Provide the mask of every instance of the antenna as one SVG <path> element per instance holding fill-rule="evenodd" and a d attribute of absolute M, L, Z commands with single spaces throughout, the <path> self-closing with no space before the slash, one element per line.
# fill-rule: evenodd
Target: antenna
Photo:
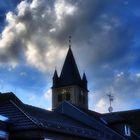
<path fill-rule="evenodd" d="M 71 48 L 71 38 L 73 37 L 69 36 L 69 48 Z"/>
<path fill-rule="evenodd" d="M 114 97 L 111 93 L 110 91 L 108 95 L 107 93 L 107 95 L 109 99 L 109 105 L 110 105 L 108 109 L 108 110 L 110 113 L 114 110 L 113 109 L 112 105 L 111 105 L 114 100 Z"/>

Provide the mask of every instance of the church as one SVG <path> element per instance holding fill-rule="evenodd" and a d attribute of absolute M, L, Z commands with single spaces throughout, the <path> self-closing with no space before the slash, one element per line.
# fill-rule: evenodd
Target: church
<path fill-rule="evenodd" d="M 102 114 L 88 109 L 88 83 L 85 72 L 81 78 L 70 44 L 68 51 L 60 76 L 58 74 L 56 69 L 52 79 L 52 111 L 47 110 L 26 104 L 21 101 L 15 94 L 11 92 L 5 93 L 0 93 L 0 140 L 140 140 L 140 110 L 134 110 L 118 112 L 114 112 Z"/>

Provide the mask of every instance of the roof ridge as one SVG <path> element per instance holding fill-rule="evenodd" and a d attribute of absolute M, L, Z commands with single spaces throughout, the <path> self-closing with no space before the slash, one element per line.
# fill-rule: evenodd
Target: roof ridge
<path fill-rule="evenodd" d="M 29 107 L 43 111 L 51 112 L 53 111 L 49 110 L 39 107 L 31 105 L 25 104 L 24 103 L 25 107 Z"/>
<path fill-rule="evenodd" d="M 140 109 L 135 109 L 131 110 L 127 110 L 115 112 L 109 113 L 102 113 L 102 115 L 107 115 L 119 113 L 126 113 L 131 112 L 140 111 Z"/>

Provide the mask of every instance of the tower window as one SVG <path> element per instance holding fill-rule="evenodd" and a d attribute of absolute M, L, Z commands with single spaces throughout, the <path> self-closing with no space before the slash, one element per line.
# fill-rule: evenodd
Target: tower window
<path fill-rule="evenodd" d="M 69 101 L 70 99 L 70 93 L 68 91 L 66 94 L 66 100 Z"/>
<path fill-rule="evenodd" d="M 58 95 L 58 102 L 61 102 L 62 100 L 62 94 L 60 92 Z"/>

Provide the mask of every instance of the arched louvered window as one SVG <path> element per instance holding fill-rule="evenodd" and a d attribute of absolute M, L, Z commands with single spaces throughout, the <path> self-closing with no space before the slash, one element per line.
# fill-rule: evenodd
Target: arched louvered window
<path fill-rule="evenodd" d="M 65 97 L 68 102 L 70 99 L 70 92 L 66 92 L 66 97 Z"/>
<path fill-rule="evenodd" d="M 62 93 L 59 93 L 58 96 L 58 102 L 62 102 L 63 98 L 63 97 Z"/>

